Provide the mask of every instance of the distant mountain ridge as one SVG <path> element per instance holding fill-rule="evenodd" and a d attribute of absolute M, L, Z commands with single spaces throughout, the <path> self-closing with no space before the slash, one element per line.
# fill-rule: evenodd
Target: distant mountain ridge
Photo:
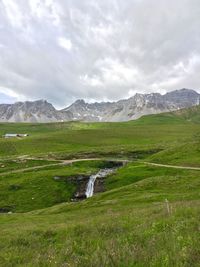
<path fill-rule="evenodd" d="M 189 89 L 181 89 L 179 90 L 172 91 L 162 95 L 158 93 L 144 94 L 137 94 L 128 99 L 120 100 L 116 102 L 111 102 L 87 103 L 83 100 L 78 100 L 68 107 L 61 110 L 56 110 L 50 103 L 45 100 L 39 100 L 32 102 L 28 101 L 24 102 L 18 102 L 14 104 L 0 104 L 0 122 L 47 122 L 70 121 L 78 120 L 85 121 L 114 121 L 112 122 L 133 120 L 145 115 L 152 114 L 156 114 L 164 112 L 172 111 L 195 106 L 200 104 L 200 94 L 193 90 Z"/>
<path fill-rule="evenodd" d="M 38 100 L 36 101 L 17 102 L 14 104 L 0 104 L 0 121 L 3 122 L 53 122 L 65 120 L 73 120 L 73 116 L 70 112 L 66 112 L 58 111 L 54 108 L 52 104 L 49 103 L 45 100 Z"/>

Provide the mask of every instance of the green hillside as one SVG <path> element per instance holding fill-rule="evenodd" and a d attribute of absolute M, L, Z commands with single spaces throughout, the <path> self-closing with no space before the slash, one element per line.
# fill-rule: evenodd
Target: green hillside
<path fill-rule="evenodd" d="M 155 115 L 145 116 L 136 121 L 120 123 L 82 123 L 78 122 L 43 124 L 0 124 L 0 135 L 7 133 L 28 133 L 29 137 L 16 139 L 0 139 L 0 266 L 31 266 L 110 267 L 114 266 L 125 267 L 195 267 L 200 266 L 199 232 L 200 210 L 200 110 L 198 106 L 190 109 Z M 129 161 L 106 178 L 104 184 L 104 192 L 96 194 L 91 198 L 78 202 L 71 202 L 72 198 L 77 189 L 77 184 L 71 177 L 86 176 L 97 173 L 100 169 L 108 167 L 110 159 L 123 159 Z M 71 163 L 65 160 L 79 158 L 88 160 Z M 162 164 L 158 166 L 149 165 L 155 163 Z"/>
<path fill-rule="evenodd" d="M 30 137 L 15 139 L 8 139 L 0 138 L 0 157 L 4 158 L 7 157 L 27 155 L 32 156 L 53 157 L 51 156 L 66 158 L 81 157 L 91 155 L 115 155 L 130 156 L 138 151 L 144 151 L 159 150 L 175 146 L 181 143 L 193 141 L 194 135 L 199 135 L 199 125 L 192 123 L 169 114 L 153 115 L 143 117 L 137 121 L 133 121 L 122 123 L 81 123 L 77 122 L 73 123 L 34 124 L 0 124 L 0 135 L 7 133 L 28 133 Z"/>
<path fill-rule="evenodd" d="M 174 112 L 175 116 L 180 117 L 178 118 L 182 118 L 188 121 L 191 121 L 196 123 L 200 123 L 200 105 L 197 106 L 196 106 L 186 109 L 184 109 Z"/>

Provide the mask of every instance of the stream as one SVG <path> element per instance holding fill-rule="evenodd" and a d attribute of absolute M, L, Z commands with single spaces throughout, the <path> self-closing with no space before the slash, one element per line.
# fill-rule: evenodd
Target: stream
<path fill-rule="evenodd" d="M 114 161 L 108 161 L 102 166 L 101 164 L 101 168 L 97 173 L 89 175 L 84 175 L 84 174 L 68 178 L 68 181 L 70 181 L 76 185 L 76 191 L 70 200 L 74 202 L 83 200 L 91 197 L 95 194 L 100 193 L 105 191 L 105 179 L 110 175 L 116 172 L 118 169 L 126 164 L 126 162 Z"/>
<path fill-rule="evenodd" d="M 89 180 L 86 187 L 86 193 L 85 191 L 86 198 L 92 197 L 94 193 L 94 188 L 95 182 L 97 178 L 104 178 L 109 175 L 115 172 L 116 168 L 112 169 L 105 169 L 101 170 L 96 174 L 90 176 L 89 179 Z"/>

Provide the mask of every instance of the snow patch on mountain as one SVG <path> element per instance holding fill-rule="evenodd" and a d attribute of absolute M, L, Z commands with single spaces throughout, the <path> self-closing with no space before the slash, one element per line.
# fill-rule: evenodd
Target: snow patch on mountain
<path fill-rule="evenodd" d="M 143 115 L 154 114 L 187 108 L 192 106 L 199 105 L 200 101 L 200 94 L 193 90 L 189 89 L 182 89 L 180 90 L 176 90 L 162 95 L 158 93 L 144 94 L 136 94 L 131 98 L 114 102 L 87 103 L 83 100 L 78 100 L 68 107 L 61 110 L 56 110 L 53 105 L 44 100 L 40 100 L 32 102 L 28 101 L 24 102 L 18 102 L 14 104 L 0 104 L 0 122 L 47 122 L 70 121 L 94 121 L 110 122 L 125 121 L 137 119 Z"/>

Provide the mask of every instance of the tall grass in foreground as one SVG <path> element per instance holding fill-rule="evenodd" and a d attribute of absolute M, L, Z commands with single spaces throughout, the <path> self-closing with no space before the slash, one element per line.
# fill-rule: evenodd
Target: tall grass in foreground
<path fill-rule="evenodd" d="M 143 266 L 188 267 L 199 266 L 200 262 L 199 235 L 199 201 L 197 202 L 179 202 L 171 204 L 172 211 L 170 214 L 167 212 L 165 202 L 159 204 L 149 205 L 148 207 L 135 205 L 133 203 L 126 207 L 122 207 L 117 210 L 112 209 L 112 205 L 108 205 L 96 210 L 90 208 L 90 215 L 84 213 L 84 211 L 80 211 L 75 214 L 73 212 L 42 216 L 21 215 L 14 218 L 5 217 L 1 238 L 1 256 L 0 260 L 1 266 L 68 266 L 73 267 L 84 266 L 82 267 L 95 266 L 99 267 L 106 266 L 122 266 L 126 267 L 133 266 Z M 23 220 L 23 225 L 20 225 Z"/>

